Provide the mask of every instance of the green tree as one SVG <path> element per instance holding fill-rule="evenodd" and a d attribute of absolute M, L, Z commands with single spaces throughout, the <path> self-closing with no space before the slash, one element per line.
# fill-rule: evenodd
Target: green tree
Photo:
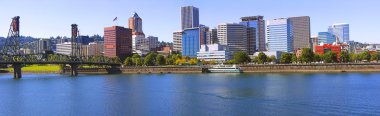
<path fill-rule="evenodd" d="M 136 54 L 135 53 L 132 57 L 132 61 L 135 66 L 141 66 L 142 64 L 142 60 L 140 55 Z"/>
<path fill-rule="evenodd" d="M 378 62 L 380 58 L 380 53 L 377 52 L 377 53 L 371 55 L 371 61 L 374 61 Z"/>
<path fill-rule="evenodd" d="M 317 54 L 315 54 L 314 57 L 314 61 L 317 62 L 321 62 L 322 61 L 322 57 L 324 56 Z"/>
<path fill-rule="evenodd" d="M 325 53 L 324 55 L 324 59 L 325 63 L 336 63 L 337 61 L 337 54 L 334 52 L 328 51 L 330 52 Z"/>
<path fill-rule="evenodd" d="M 365 60 L 365 61 L 369 62 L 371 58 L 371 55 L 369 51 L 367 50 L 363 52 L 360 57 L 361 57 L 361 60 Z"/>
<path fill-rule="evenodd" d="M 308 63 L 312 62 L 313 60 L 314 55 L 313 51 L 309 48 L 303 48 L 302 51 L 300 58 L 301 62 Z"/>
<path fill-rule="evenodd" d="M 234 57 L 235 63 L 240 64 L 251 62 L 249 61 L 251 60 L 247 53 L 243 52 L 238 52 L 234 54 Z"/>
<path fill-rule="evenodd" d="M 214 65 L 217 63 L 215 60 L 211 60 L 209 63 L 209 64 Z"/>
<path fill-rule="evenodd" d="M 268 62 L 277 62 L 277 60 L 275 56 L 273 55 L 268 58 Z"/>
<path fill-rule="evenodd" d="M 157 54 L 156 61 L 156 65 L 164 65 L 165 63 L 165 57 L 163 55 L 159 54 L 158 56 Z"/>
<path fill-rule="evenodd" d="M 262 52 L 260 52 L 257 57 L 258 59 L 257 60 L 259 64 L 265 64 L 263 63 L 267 62 L 267 57 L 268 59 L 267 55 Z"/>
<path fill-rule="evenodd" d="M 156 53 L 151 53 L 147 55 L 144 59 L 144 65 L 147 66 L 154 66 L 155 65 Z"/>
<path fill-rule="evenodd" d="M 358 59 L 358 55 L 354 54 L 355 53 L 351 53 L 349 54 L 350 58 L 350 61 L 356 63 Z"/>
<path fill-rule="evenodd" d="M 131 57 L 127 57 L 124 61 L 124 65 L 127 66 L 132 66 L 133 65 L 132 58 Z"/>
<path fill-rule="evenodd" d="M 291 57 L 293 63 L 298 63 L 299 60 L 297 56 L 295 55 L 297 54 L 291 54 L 292 59 Z"/>
<path fill-rule="evenodd" d="M 340 54 L 340 62 L 342 63 L 346 63 L 350 61 L 350 57 L 348 53 L 346 51 L 342 51 Z"/>
<path fill-rule="evenodd" d="M 280 59 L 280 63 L 287 64 L 291 63 L 292 61 L 292 55 L 289 53 L 282 53 Z"/>

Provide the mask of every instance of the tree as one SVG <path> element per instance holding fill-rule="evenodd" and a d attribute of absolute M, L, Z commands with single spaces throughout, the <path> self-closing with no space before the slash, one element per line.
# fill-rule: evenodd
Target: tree
<path fill-rule="evenodd" d="M 122 63 L 126 66 L 132 66 L 133 65 L 132 58 L 131 57 L 127 57 L 124 61 L 124 63 Z"/>
<path fill-rule="evenodd" d="M 292 59 L 291 57 L 293 63 L 298 63 L 299 59 L 297 58 L 296 54 L 291 54 Z"/>
<path fill-rule="evenodd" d="M 315 62 L 321 62 L 322 61 L 322 57 L 324 56 L 318 54 L 314 54 L 314 58 L 313 58 Z"/>
<path fill-rule="evenodd" d="M 151 53 L 147 55 L 144 59 L 144 65 L 147 66 L 154 66 L 155 65 L 156 53 Z"/>
<path fill-rule="evenodd" d="M 190 59 L 189 63 L 190 65 L 194 65 L 198 64 L 198 59 L 197 58 L 194 58 Z"/>
<path fill-rule="evenodd" d="M 342 51 L 340 54 L 340 62 L 342 63 L 346 63 L 350 61 L 350 57 L 348 53 L 346 51 Z"/>
<path fill-rule="evenodd" d="M 300 59 L 302 61 L 300 62 L 309 63 L 313 61 L 314 54 L 313 51 L 309 48 L 303 48 L 302 51 Z"/>
<path fill-rule="evenodd" d="M 267 62 L 267 57 L 268 59 L 267 55 L 262 52 L 260 52 L 257 57 L 259 58 L 257 59 L 259 64 L 265 64 L 263 63 Z"/>
<path fill-rule="evenodd" d="M 361 59 L 366 61 L 369 62 L 371 58 L 371 55 L 367 49 L 366 51 L 364 51 L 361 55 Z"/>
<path fill-rule="evenodd" d="M 209 64 L 214 65 L 216 64 L 216 61 L 215 60 L 211 60 L 209 63 Z"/>
<path fill-rule="evenodd" d="M 280 59 L 280 63 L 288 64 L 292 62 L 292 55 L 289 53 L 282 53 Z"/>
<path fill-rule="evenodd" d="M 380 53 L 377 52 L 377 53 L 371 55 L 371 61 L 374 61 L 378 62 L 380 58 Z"/>
<path fill-rule="evenodd" d="M 358 55 L 354 54 L 355 53 L 351 53 L 349 54 L 350 58 L 350 61 L 356 63 L 358 59 Z"/>
<path fill-rule="evenodd" d="M 156 65 L 164 65 L 165 63 L 165 57 L 163 55 L 159 54 L 158 56 L 157 54 L 156 61 Z"/>
<path fill-rule="evenodd" d="M 235 62 L 239 64 L 251 62 L 249 61 L 251 60 L 247 53 L 243 52 L 238 52 L 234 54 L 234 58 Z"/>
<path fill-rule="evenodd" d="M 278 62 L 275 60 L 277 60 L 275 56 L 273 55 L 268 58 L 268 62 Z"/>
<path fill-rule="evenodd" d="M 328 51 L 330 52 L 325 53 L 324 55 L 324 59 L 325 63 L 336 63 L 337 61 L 337 54 L 334 52 Z"/>
<path fill-rule="evenodd" d="M 141 56 L 137 54 L 134 54 L 132 57 L 132 61 L 135 66 L 139 66 L 143 65 L 142 64 Z M 139 65 L 139 64 L 140 64 L 141 65 Z"/>

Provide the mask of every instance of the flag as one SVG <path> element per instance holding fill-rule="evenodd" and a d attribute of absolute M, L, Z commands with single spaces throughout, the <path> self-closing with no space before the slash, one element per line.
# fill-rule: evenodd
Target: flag
<path fill-rule="evenodd" d="M 117 21 L 118 19 L 116 16 L 113 20 L 113 21 Z"/>

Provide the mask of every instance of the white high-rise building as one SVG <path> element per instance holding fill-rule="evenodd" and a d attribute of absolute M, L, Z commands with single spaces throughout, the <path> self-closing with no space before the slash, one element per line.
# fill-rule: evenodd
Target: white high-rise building
<path fill-rule="evenodd" d="M 344 42 L 349 43 L 350 39 L 349 28 L 349 24 L 345 23 L 341 23 L 339 24 L 333 24 L 333 25 L 329 27 L 328 32 L 336 36 L 339 40 L 339 42 L 343 43 Z"/>
<path fill-rule="evenodd" d="M 175 31 L 177 32 L 173 32 L 173 51 L 176 52 L 182 52 L 182 31 Z"/>
<path fill-rule="evenodd" d="M 56 50 L 57 48 L 56 53 L 58 54 L 69 55 L 70 57 L 72 50 L 71 42 L 63 42 L 65 43 L 57 44 L 56 45 Z"/>
<path fill-rule="evenodd" d="M 230 57 L 231 55 L 231 57 L 237 52 L 248 52 L 247 47 L 247 30 L 246 26 L 239 24 L 224 23 L 226 24 L 222 24 L 218 25 L 218 30 L 217 28 L 218 35 L 217 33 L 218 39 L 218 41 L 220 45 L 224 45 L 227 46 L 227 49 Z"/>
<path fill-rule="evenodd" d="M 288 32 L 288 19 L 286 18 L 280 18 L 278 19 L 268 20 L 266 26 L 267 24 L 267 32 L 266 30 L 267 36 L 268 50 L 271 51 L 294 52 L 293 51 L 293 40 L 289 33 Z"/>

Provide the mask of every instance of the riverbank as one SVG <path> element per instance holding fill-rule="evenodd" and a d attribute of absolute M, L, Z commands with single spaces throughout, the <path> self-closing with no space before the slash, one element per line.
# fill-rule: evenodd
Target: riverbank
<path fill-rule="evenodd" d="M 380 72 L 380 64 L 374 63 L 370 63 L 366 64 L 284 64 L 262 65 L 253 65 L 239 66 L 243 71 L 247 73 L 330 73 L 353 72 Z M 153 67 L 126 67 L 110 69 L 111 68 L 79 68 L 78 71 L 81 74 L 104 74 L 111 73 L 134 74 L 149 74 L 151 73 L 156 74 L 167 73 L 165 74 L 172 73 L 186 74 L 189 73 L 202 73 L 207 72 L 207 68 L 203 68 L 199 66 L 155 66 Z M 62 73 L 58 65 L 45 65 L 41 66 L 37 65 L 33 65 L 31 66 L 27 66 L 22 68 L 22 73 L 34 73 L 38 74 L 55 73 L 55 74 Z M 0 73 L 13 73 L 13 68 L 6 68 L 4 69 L 0 69 Z M 70 72 L 70 68 L 66 68 L 63 72 Z"/>

